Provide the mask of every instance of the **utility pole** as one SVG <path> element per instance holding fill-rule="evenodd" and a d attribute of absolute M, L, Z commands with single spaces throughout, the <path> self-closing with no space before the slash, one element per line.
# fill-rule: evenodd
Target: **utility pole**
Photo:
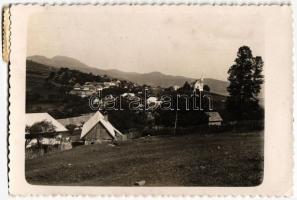
<path fill-rule="evenodd" d="M 176 130 L 177 126 L 178 116 L 177 110 L 176 108 L 175 118 L 174 131 L 174 137 L 176 134 Z"/>

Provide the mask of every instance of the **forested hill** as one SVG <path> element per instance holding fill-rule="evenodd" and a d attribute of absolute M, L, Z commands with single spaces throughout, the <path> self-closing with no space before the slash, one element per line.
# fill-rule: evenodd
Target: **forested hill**
<path fill-rule="evenodd" d="M 57 68 L 66 67 L 70 69 L 80 70 L 81 72 L 90 73 L 103 76 L 104 75 L 122 80 L 128 80 L 136 83 L 140 85 L 146 84 L 147 85 L 156 86 L 167 87 L 175 85 L 182 86 L 186 81 L 191 82 L 195 80 L 195 79 L 182 76 L 176 76 L 164 74 L 160 72 L 156 72 L 144 73 L 143 74 L 134 72 L 124 72 L 117 69 L 105 70 L 99 68 L 91 67 L 73 58 L 62 56 L 57 56 L 52 58 L 48 58 L 43 56 L 32 56 L 27 58 L 27 66 L 30 66 L 30 63 L 36 63 L 45 65 L 47 67 L 53 67 Z M 228 82 L 214 79 L 210 78 L 205 78 L 204 81 L 210 87 L 212 92 L 215 93 L 226 96 L 228 94 L 226 89 L 228 85 Z"/>

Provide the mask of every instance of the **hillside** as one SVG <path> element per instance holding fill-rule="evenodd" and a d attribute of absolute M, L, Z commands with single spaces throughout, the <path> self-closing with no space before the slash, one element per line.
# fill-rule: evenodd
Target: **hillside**
<path fill-rule="evenodd" d="M 33 89 L 31 88 L 37 87 L 43 84 L 44 82 L 44 81 L 52 71 L 57 71 L 57 68 L 53 67 L 52 67 L 49 65 L 42 64 L 28 60 L 27 61 L 26 66 L 27 64 L 26 73 L 26 90 L 29 91 Z"/>
<path fill-rule="evenodd" d="M 31 184 L 54 185 L 73 185 L 96 186 L 132 186 L 136 181 L 145 180 L 145 186 L 255 186 L 261 183 L 263 176 L 263 132 L 229 133 L 205 135 L 195 134 L 189 134 L 177 137 L 163 136 L 155 137 L 151 136 L 119 143 L 115 147 L 107 144 L 97 144 L 86 146 L 80 146 L 70 150 L 49 154 L 42 157 L 31 159 L 27 159 L 25 163 L 25 170 L 26 180 Z"/>
<path fill-rule="evenodd" d="M 52 58 L 48 58 L 44 56 L 32 56 L 27 58 L 28 61 L 32 61 L 35 63 L 43 64 L 47 67 L 49 66 L 58 68 L 63 67 L 67 67 L 71 69 L 75 69 L 83 72 L 96 74 L 101 75 L 106 75 L 111 77 L 134 82 L 141 85 L 145 84 L 153 86 L 169 87 L 170 86 L 176 85 L 180 86 L 184 84 L 185 81 L 191 82 L 195 79 L 182 76 L 176 76 L 164 74 L 160 72 L 156 72 L 144 73 L 143 74 L 134 72 L 124 72 L 116 69 L 106 70 L 91 67 L 73 58 L 62 56 L 56 56 Z M 226 90 L 229 82 L 208 78 L 204 78 L 205 83 L 210 87 L 212 92 L 226 96 L 228 94 Z"/>

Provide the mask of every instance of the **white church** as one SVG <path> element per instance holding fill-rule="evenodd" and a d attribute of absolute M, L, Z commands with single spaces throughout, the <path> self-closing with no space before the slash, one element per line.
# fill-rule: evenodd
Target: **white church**
<path fill-rule="evenodd" d="M 193 90 L 196 90 L 194 91 L 199 90 L 201 93 L 203 90 L 204 84 L 204 80 L 202 76 L 201 78 L 197 80 L 192 83 Z"/>

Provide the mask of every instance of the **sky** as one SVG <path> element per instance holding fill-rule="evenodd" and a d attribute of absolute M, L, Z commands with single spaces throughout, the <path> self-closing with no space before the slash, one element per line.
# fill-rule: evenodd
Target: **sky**
<path fill-rule="evenodd" d="M 144 73 L 158 71 L 166 74 L 187 76 L 193 78 L 203 77 L 227 80 L 227 71 L 234 62 L 238 48 L 244 45 L 250 46 L 254 56 L 262 56 L 265 63 L 265 12 L 259 8 L 250 8 L 238 6 L 221 7 L 221 6 L 127 6 L 94 6 L 90 9 L 82 9 L 74 6 L 67 9 L 50 7 L 31 16 L 29 22 L 28 31 L 27 56 L 42 55 L 50 58 L 56 56 L 67 56 L 77 59 L 90 66 L 105 69 L 118 69 L 123 71 Z"/>

